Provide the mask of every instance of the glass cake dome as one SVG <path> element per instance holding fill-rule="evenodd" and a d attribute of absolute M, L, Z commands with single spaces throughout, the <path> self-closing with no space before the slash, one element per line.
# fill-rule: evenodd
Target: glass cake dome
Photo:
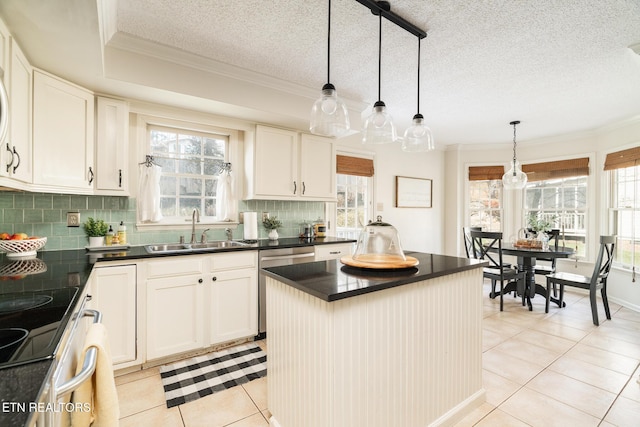
<path fill-rule="evenodd" d="M 359 236 L 356 248 L 352 257 L 354 261 L 371 264 L 380 263 L 406 262 L 406 258 L 401 246 L 396 228 L 390 224 L 382 221 L 382 217 L 378 216 L 376 222 L 372 222 L 363 228 Z"/>

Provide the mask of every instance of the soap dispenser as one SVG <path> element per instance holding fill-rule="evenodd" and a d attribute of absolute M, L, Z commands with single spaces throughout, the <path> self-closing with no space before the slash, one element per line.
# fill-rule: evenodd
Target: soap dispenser
<path fill-rule="evenodd" d="M 123 221 L 121 221 L 118 230 L 119 245 L 124 245 L 127 243 L 126 228 Z"/>

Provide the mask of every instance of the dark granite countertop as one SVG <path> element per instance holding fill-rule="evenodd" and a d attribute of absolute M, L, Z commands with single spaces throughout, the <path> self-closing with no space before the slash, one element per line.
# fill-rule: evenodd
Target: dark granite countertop
<path fill-rule="evenodd" d="M 49 289 L 77 288 L 78 292 L 70 304 L 72 308 L 85 293 L 84 289 L 95 262 L 114 261 L 121 261 L 168 256 L 186 256 L 207 253 L 213 254 L 223 252 L 267 249 L 354 242 L 355 240 L 330 237 L 315 239 L 283 238 L 276 241 L 262 239 L 248 246 L 219 249 L 212 251 L 195 251 L 183 253 L 161 254 L 149 254 L 143 246 L 131 246 L 127 250 L 107 251 L 88 251 L 84 249 L 59 251 L 45 251 L 37 253 L 37 259 L 46 265 L 46 270 L 35 274 L 19 274 L 19 261 L 7 258 L 5 254 L 0 254 L 0 276 L 2 280 L 0 295 Z M 53 360 L 47 359 L 11 367 L 0 368 L 0 406 L 5 402 L 9 404 L 37 402 L 41 393 L 45 381 L 50 374 Z M 16 411 L 0 412 L 0 426 L 23 426 L 28 421 L 29 413 Z M 60 323 L 57 339 L 67 325 L 71 313 L 70 309 Z M 1 273 L 9 271 L 7 275 Z"/>
<path fill-rule="evenodd" d="M 326 261 L 267 268 L 263 269 L 265 274 L 295 288 L 328 302 L 334 301 L 394 287 L 456 273 L 485 266 L 487 263 L 469 259 L 442 255 L 412 252 L 406 254 L 418 259 L 419 264 L 412 268 L 392 270 L 361 269 L 344 265 L 338 260 Z"/>

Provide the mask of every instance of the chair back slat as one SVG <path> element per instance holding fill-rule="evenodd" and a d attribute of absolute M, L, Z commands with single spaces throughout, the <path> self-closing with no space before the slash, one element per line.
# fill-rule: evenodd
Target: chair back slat
<path fill-rule="evenodd" d="M 477 258 L 477 254 L 472 252 L 472 241 L 470 233 L 472 231 L 481 231 L 481 227 L 463 227 L 463 234 L 464 242 L 466 257 L 469 258 Z"/>
<path fill-rule="evenodd" d="M 595 262 L 594 271 L 591 277 L 591 282 L 596 283 L 607 279 L 609 273 L 613 262 L 616 237 L 614 236 L 600 236 L 600 247 L 596 263 Z"/>
<path fill-rule="evenodd" d="M 472 251 L 478 255 L 478 259 L 489 261 L 490 265 L 490 268 L 499 268 L 501 271 L 503 267 L 502 256 L 502 232 L 497 232 L 469 231 L 472 239 Z"/>

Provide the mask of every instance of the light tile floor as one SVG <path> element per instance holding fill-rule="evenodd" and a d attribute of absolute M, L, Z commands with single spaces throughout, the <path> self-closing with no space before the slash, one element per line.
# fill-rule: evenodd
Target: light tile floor
<path fill-rule="evenodd" d="M 567 307 L 562 310 L 552 304 L 549 315 L 544 313 L 544 300 L 538 295 L 533 301 L 533 312 L 521 306 L 520 300 L 505 296 L 505 311 L 499 312 L 498 300 L 488 299 L 489 285 L 484 285 L 483 356 L 483 380 L 487 401 L 460 421 L 456 426 L 582 426 L 640 426 L 640 314 L 610 302 L 613 320 L 607 321 L 599 299 L 600 327 L 592 325 L 589 301 L 586 295 L 568 290 L 565 296 Z M 208 427 L 225 426 L 242 427 L 269 426 L 266 393 L 266 377 L 171 409 L 166 409 L 158 367 L 116 377 L 121 414 L 120 427 Z M 266 342 L 260 341 L 261 345 L 266 352 Z"/>

